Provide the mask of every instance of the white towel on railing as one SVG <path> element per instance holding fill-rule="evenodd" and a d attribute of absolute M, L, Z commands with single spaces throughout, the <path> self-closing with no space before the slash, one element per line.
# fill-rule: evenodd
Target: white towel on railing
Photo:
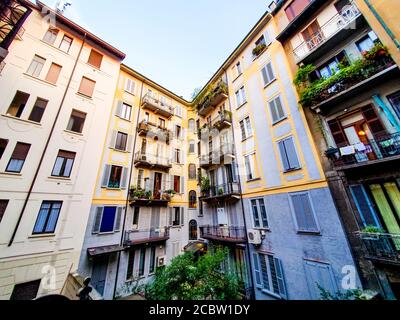
<path fill-rule="evenodd" d="M 351 155 L 355 154 L 355 147 L 353 146 L 346 146 L 348 147 L 344 147 L 340 148 L 340 152 L 341 156 Z"/>
<path fill-rule="evenodd" d="M 366 147 L 364 143 L 359 143 L 355 145 L 354 146 L 355 150 L 358 152 L 362 152 L 366 151 L 367 148 Z"/>

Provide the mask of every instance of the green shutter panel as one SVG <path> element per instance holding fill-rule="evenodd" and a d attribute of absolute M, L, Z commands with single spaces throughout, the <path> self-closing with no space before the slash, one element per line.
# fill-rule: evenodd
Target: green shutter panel
<path fill-rule="evenodd" d="M 110 174 L 111 169 L 111 165 L 105 165 L 102 181 L 101 186 L 103 188 L 107 188 L 108 186 Z"/>
<path fill-rule="evenodd" d="M 101 222 L 102 218 L 103 210 L 105 208 L 101 207 L 96 207 L 95 216 L 92 233 L 95 234 L 99 233 L 100 229 Z"/>
<path fill-rule="evenodd" d="M 122 171 L 121 184 L 120 183 L 121 189 L 127 189 L 128 170 L 128 168 L 124 167 Z"/>
<path fill-rule="evenodd" d="M 350 190 L 360 215 L 362 221 L 365 227 L 368 226 L 375 226 L 381 228 L 380 224 L 373 206 L 365 190 L 364 186 L 360 185 L 353 185 L 355 186 L 350 186 Z"/>
<path fill-rule="evenodd" d="M 279 294 L 283 299 L 287 300 L 288 298 L 286 285 L 284 275 L 282 264 L 281 260 L 277 258 L 274 258 L 276 273 L 279 289 Z"/>
<path fill-rule="evenodd" d="M 118 207 L 117 209 L 115 222 L 114 231 L 117 232 L 121 230 L 121 224 L 122 212 L 123 208 L 122 207 Z"/>
<path fill-rule="evenodd" d="M 262 288 L 261 274 L 261 270 L 260 266 L 259 257 L 258 253 L 253 253 L 253 265 L 254 270 L 256 287 L 258 288 Z"/>

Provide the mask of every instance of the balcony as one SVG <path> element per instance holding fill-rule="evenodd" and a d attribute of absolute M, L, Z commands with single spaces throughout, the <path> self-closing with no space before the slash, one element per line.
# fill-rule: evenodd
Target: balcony
<path fill-rule="evenodd" d="M 132 180 L 137 183 L 137 186 L 131 186 L 129 192 L 129 200 L 131 206 L 145 206 L 152 207 L 159 206 L 163 207 L 168 205 L 171 201 L 175 194 L 174 190 L 167 190 L 167 186 L 172 184 L 168 181 L 163 181 L 162 176 L 157 179 L 152 180 L 150 179 L 141 179 L 140 182 L 137 178 Z M 144 186 L 144 188 L 141 187 Z"/>
<path fill-rule="evenodd" d="M 362 14 L 354 4 L 348 6 L 331 18 L 328 22 L 321 26 L 319 30 L 311 36 L 311 38 L 301 44 L 293 50 L 293 52 L 296 63 L 302 63 L 307 64 L 312 62 L 326 53 L 331 51 L 344 39 L 348 38 L 350 34 L 357 31 L 365 20 L 361 18 Z"/>
<path fill-rule="evenodd" d="M 124 238 L 124 246 L 129 247 L 143 245 L 166 242 L 169 238 L 169 230 L 168 226 L 163 228 L 146 230 L 135 230 L 125 231 Z"/>
<path fill-rule="evenodd" d="M 160 127 L 155 124 L 148 122 L 144 120 L 144 121 L 140 122 L 140 123 L 137 130 L 139 136 L 144 137 L 151 139 L 157 138 L 159 142 L 160 141 L 165 141 L 168 145 L 170 142 L 170 138 L 171 134 L 169 130 L 165 128 Z"/>
<path fill-rule="evenodd" d="M 365 255 L 366 258 L 377 262 L 398 265 L 400 265 L 400 234 L 369 233 L 359 233 L 360 238 L 363 242 Z"/>
<path fill-rule="evenodd" d="M 361 143 L 354 145 L 344 145 L 338 148 L 331 148 L 326 152 L 326 156 L 330 159 L 332 163 L 337 170 L 348 170 L 353 168 L 385 162 L 400 159 L 400 133 L 396 133 L 392 134 L 387 134 L 375 140 L 371 140 L 367 143 Z"/>
<path fill-rule="evenodd" d="M 200 95 L 195 103 L 199 114 L 204 117 L 225 100 L 228 98 L 228 91 L 227 86 L 225 82 L 221 80 L 220 82 L 213 87 L 209 88 L 204 94 Z"/>
<path fill-rule="evenodd" d="M 211 134 L 211 131 L 214 129 L 221 131 L 232 126 L 232 114 L 230 111 L 224 110 L 223 111 L 218 113 L 220 114 L 210 122 L 207 123 L 202 126 L 198 131 L 198 137 L 200 140 L 204 138 L 204 140 L 208 140 Z"/>
<path fill-rule="evenodd" d="M 134 163 L 136 168 L 154 169 L 164 171 L 169 171 L 172 167 L 172 163 L 170 158 L 162 157 L 145 153 L 141 151 L 135 154 Z"/>
<path fill-rule="evenodd" d="M 161 101 L 151 93 L 147 93 L 143 98 L 142 103 L 142 107 L 153 112 L 169 119 L 170 118 L 174 115 L 174 108 L 171 106 Z"/>
<path fill-rule="evenodd" d="M 202 155 L 200 158 L 200 165 L 202 169 L 208 170 L 210 167 L 218 165 L 229 164 L 235 159 L 235 151 L 234 144 L 228 143 L 226 143 L 221 145 L 218 149 L 214 150 L 208 154 L 206 155 Z"/>
<path fill-rule="evenodd" d="M 240 227 L 218 226 L 201 226 L 200 229 L 200 234 L 201 238 L 209 240 L 230 243 L 235 244 L 246 243 L 247 241 L 246 235 L 246 231 L 244 227 Z"/>
<path fill-rule="evenodd" d="M 203 189 L 200 199 L 201 200 L 207 203 L 216 202 L 216 201 L 225 200 L 232 201 L 234 202 L 240 200 L 241 195 L 240 190 L 239 183 L 235 182 L 230 182 L 232 183 L 227 183 L 215 186 L 211 186 L 207 191 L 207 189 Z"/>

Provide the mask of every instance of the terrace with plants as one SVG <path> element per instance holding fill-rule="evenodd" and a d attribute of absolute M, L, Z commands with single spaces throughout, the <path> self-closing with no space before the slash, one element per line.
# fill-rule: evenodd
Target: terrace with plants
<path fill-rule="evenodd" d="M 228 88 L 226 84 L 222 79 L 218 82 L 210 85 L 198 95 L 194 102 L 194 103 L 199 114 L 204 117 L 206 115 L 213 109 L 216 107 L 228 97 Z"/>

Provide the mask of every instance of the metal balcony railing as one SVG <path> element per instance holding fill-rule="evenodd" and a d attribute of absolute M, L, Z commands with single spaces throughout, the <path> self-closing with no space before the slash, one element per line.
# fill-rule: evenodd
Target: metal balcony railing
<path fill-rule="evenodd" d="M 219 148 L 217 148 L 207 154 L 203 155 L 200 156 L 200 164 L 203 166 L 212 165 L 216 165 L 221 164 L 230 163 L 231 161 L 235 156 L 235 148 L 233 143 L 224 143 L 219 146 Z"/>
<path fill-rule="evenodd" d="M 139 125 L 137 131 L 141 136 L 145 136 L 151 138 L 157 137 L 159 142 L 160 141 L 164 141 L 168 144 L 170 141 L 171 136 L 171 132 L 167 128 L 163 128 L 153 123 L 144 120 L 139 123 Z"/>
<path fill-rule="evenodd" d="M 228 91 L 226 83 L 222 80 L 215 85 L 215 87 L 210 89 L 211 91 L 207 94 L 199 101 L 196 104 L 198 112 L 203 117 L 207 115 L 212 109 L 216 107 L 226 99 L 228 98 Z"/>
<path fill-rule="evenodd" d="M 132 184 L 129 195 L 131 201 L 138 200 L 154 200 L 171 201 L 171 198 L 174 196 L 175 192 L 173 192 L 173 181 L 163 178 L 165 177 L 161 175 L 159 179 L 155 179 L 136 177 L 132 179 Z"/>
<path fill-rule="evenodd" d="M 142 244 L 154 242 L 158 242 L 165 241 L 169 239 L 169 227 L 164 227 L 162 228 L 156 228 L 145 230 L 133 230 L 125 231 L 124 238 L 124 245 L 127 246 L 137 245 Z"/>
<path fill-rule="evenodd" d="M 211 186 L 209 190 L 205 191 L 203 191 L 203 195 L 201 195 L 205 198 L 220 197 L 232 195 L 236 194 L 240 194 L 240 190 L 239 185 L 237 182 L 230 182 L 232 183 L 227 183 L 215 186 Z"/>
<path fill-rule="evenodd" d="M 321 26 L 319 30 L 311 36 L 311 38 L 303 42 L 297 47 L 293 51 L 295 58 L 296 62 L 300 61 L 311 52 L 313 51 L 323 44 L 325 41 L 333 36 L 343 29 L 350 28 L 356 28 L 352 24 L 361 14 L 361 13 L 354 3 L 350 3 L 352 4 L 343 8 L 342 11 L 333 16 L 328 22 Z"/>
<path fill-rule="evenodd" d="M 171 117 L 174 113 L 174 108 L 166 103 L 161 101 L 157 96 L 151 93 L 147 93 L 143 98 L 142 102 L 142 106 L 151 110 L 157 113 L 159 113 L 167 117 Z"/>
<path fill-rule="evenodd" d="M 345 165 L 365 164 L 370 162 L 400 155 L 400 133 L 396 133 L 392 134 L 386 134 L 375 140 L 369 140 L 368 144 L 361 143 L 354 145 L 342 145 L 338 148 L 332 148 L 327 151 L 326 154 L 331 160 L 336 167 L 347 166 Z M 342 155 L 344 153 L 347 155 Z"/>
<path fill-rule="evenodd" d="M 371 233 L 364 233 L 360 232 L 362 233 L 358 233 L 363 243 L 366 256 L 371 259 L 386 261 L 394 263 L 400 263 L 400 234 Z"/>
<path fill-rule="evenodd" d="M 204 226 L 200 227 L 201 238 L 208 239 L 225 241 L 232 242 L 246 242 L 246 231 L 244 227 L 219 226 L 213 226 L 207 225 L 209 226 Z"/>
<path fill-rule="evenodd" d="M 138 164 L 140 163 L 144 165 L 155 166 L 168 167 L 172 167 L 172 163 L 170 158 L 154 155 L 140 151 L 135 154 L 135 163 Z"/>

